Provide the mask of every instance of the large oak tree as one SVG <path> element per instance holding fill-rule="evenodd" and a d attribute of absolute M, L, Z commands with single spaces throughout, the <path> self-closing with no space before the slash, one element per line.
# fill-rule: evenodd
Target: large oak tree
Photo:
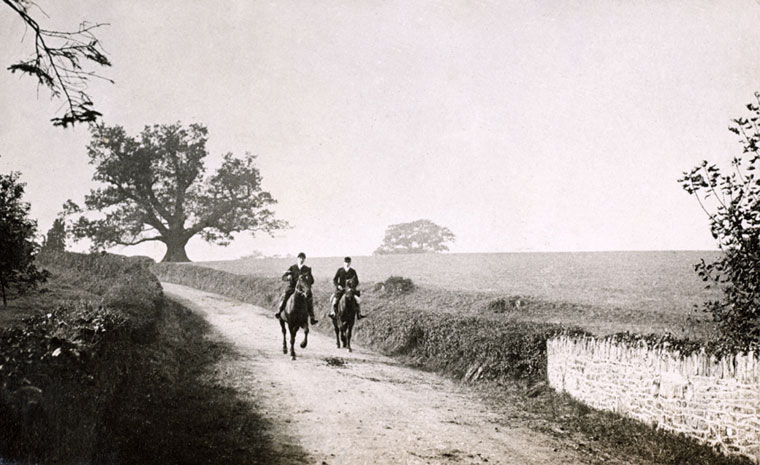
<path fill-rule="evenodd" d="M 258 231 L 270 233 L 287 225 L 284 221 L 276 219 L 270 207 L 276 203 L 270 193 L 262 190 L 260 173 L 254 164 L 255 157 L 250 154 L 238 159 L 230 153 L 224 154 L 222 166 L 212 175 L 206 175 L 204 160 L 208 154 L 206 147 L 207 129 L 197 123 L 187 127 L 177 124 L 147 126 L 138 137 L 130 137 L 121 126 L 97 126 L 92 128 L 92 140 L 88 147 L 90 162 L 95 168 L 93 179 L 101 185 L 85 197 L 85 212 L 70 200 L 65 207 L 69 215 L 81 213 L 71 227 L 75 237 L 91 239 L 94 250 L 119 245 L 134 245 L 151 241 L 163 242 L 167 248 L 163 261 L 189 261 L 184 247 L 192 237 L 198 235 L 207 241 L 221 245 L 229 245 L 234 233 L 247 231 L 253 234 Z"/>

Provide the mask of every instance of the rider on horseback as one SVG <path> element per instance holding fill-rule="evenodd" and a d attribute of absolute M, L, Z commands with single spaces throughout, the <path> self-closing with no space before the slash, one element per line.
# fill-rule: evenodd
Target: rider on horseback
<path fill-rule="evenodd" d="M 338 269 L 333 280 L 336 290 L 333 296 L 331 310 L 328 316 L 334 319 L 338 303 L 345 292 L 346 288 L 350 283 L 354 289 L 359 285 L 358 276 L 356 272 L 351 266 L 351 257 L 344 257 L 344 266 Z M 357 319 L 365 318 L 365 316 L 361 315 L 359 303 L 357 298 L 356 306 L 357 310 Z M 360 291 L 356 290 L 355 295 L 360 297 Z"/>
<path fill-rule="evenodd" d="M 300 275 L 305 275 L 307 281 L 310 286 L 315 282 L 311 272 L 311 268 L 305 265 L 306 255 L 302 251 L 298 255 L 298 263 L 291 266 L 282 276 L 282 281 L 288 281 L 288 287 L 281 298 L 279 308 L 275 315 L 276 318 L 280 319 L 280 314 L 285 308 L 286 303 L 289 297 L 294 293 L 298 279 Z M 311 325 L 318 323 L 314 316 L 313 303 L 313 298 L 310 292 L 307 298 L 307 307 Z"/>

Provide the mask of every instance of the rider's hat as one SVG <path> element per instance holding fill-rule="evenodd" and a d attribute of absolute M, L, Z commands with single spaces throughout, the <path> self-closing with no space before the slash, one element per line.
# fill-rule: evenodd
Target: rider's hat
<path fill-rule="evenodd" d="M 301 258 L 305 259 L 306 258 L 306 254 L 304 252 L 300 252 L 297 256 L 297 258 Z"/>
<path fill-rule="evenodd" d="M 344 259 L 344 262 L 349 263 L 351 263 L 351 257 L 346 256 Z"/>

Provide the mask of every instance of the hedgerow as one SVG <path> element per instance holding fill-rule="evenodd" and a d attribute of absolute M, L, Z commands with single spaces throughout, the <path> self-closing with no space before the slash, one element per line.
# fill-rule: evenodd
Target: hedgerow
<path fill-rule="evenodd" d="M 462 308 L 460 312 L 441 312 L 425 291 L 422 299 L 415 294 L 422 291 L 406 278 L 392 277 L 382 283 L 372 286 L 362 293 L 362 312 L 372 315 L 355 326 L 355 339 L 387 354 L 403 356 L 413 363 L 470 380 L 510 378 L 539 378 L 544 376 L 546 368 L 546 339 L 561 330 L 560 325 L 501 319 L 497 316 L 478 312 L 478 308 L 487 305 L 480 300 L 464 297 L 462 302 L 475 308 Z M 153 266 L 152 270 L 161 280 L 185 285 L 235 298 L 242 301 L 271 308 L 275 305 L 280 295 L 282 284 L 279 280 L 239 275 L 193 265 L 161 263 Z M 322 317 L 317 329 L 332 333 L 332 326 L 326 316 L 331 288 L 330 284 L 318 282 L 314 287 L 316 313 Z"/>
<path fill-rule="evenodd" d="M 270 278 L 254 278 L 187 264 L 159 263 L 151 266 L 151 271 L 162 281 L 184 285 L 234 298 L 241 301 L 264 307 L 272 307 L 277 304 L 284 283 L 280 279 Z"/>
<path fill-rule="evenodd" d="M 0 330 L 0 457 L 27 462 L 80 462 L 93 454 L 97 445 L 100 419 L 122 379 L 129 376 L 131 362 L 141 343 L 151 339 L 162 307 L 163 297 L 159 281 L 144 266 L 122 257 L 63 253 L 41 256 L 40 260 L 45 268 L 51 271 L 54 280 L 87 290 L 96 297 L 62 302 L 54 308 L 40 309 L 37 315 L 24 320 L 23 324 Z"/>

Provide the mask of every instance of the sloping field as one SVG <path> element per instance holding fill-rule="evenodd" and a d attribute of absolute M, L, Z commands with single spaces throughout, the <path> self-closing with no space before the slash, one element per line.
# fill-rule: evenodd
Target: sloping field
<path fill-rule="evenodd" d="M 443 288 L 456 291 L 478 291 L 510 296 L 519 295 L 538 297 L 545 300 L 590 305 L 602 309 L 619 309 L 631 311 L 690 313 L 693 306 L 718 295 L 715 290 L 706 290 L 692 268 L 702 258 L 710 262 L 719 254 L 713 251 L 659 251 L 655 252 L 515 253 L 485 254 L 444 254 L 365 256 L 351 257 L 363 283 L 382 281 L 394 274 L 410 278 L 418 285 Z M 233 261 L 197 263 L 201 265 L 242 275 L 277 277 L 296 260 L 291 258 L 242 259 Z M 317 281 L 331 279 L 336 269 L 342 265 L 342 257 L 316 257 L 307 259 L 307 264 L 311 266 Z"/>

